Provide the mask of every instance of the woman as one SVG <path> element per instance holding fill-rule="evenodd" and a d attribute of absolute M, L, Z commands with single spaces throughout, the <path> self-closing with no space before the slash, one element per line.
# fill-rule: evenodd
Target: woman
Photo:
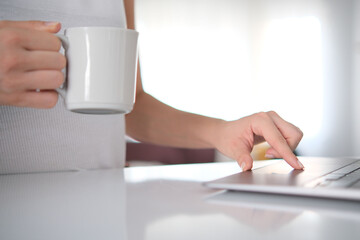
<path fill-rule="evenodd" d="M 125 154 L 125 121 L 126 123 L 126 134 L 140 141 L 169 146 L 193 148 L 214 148 L 237 161 L 243 170 L 252 169 L 252 160 L 250 153 L 255 144 L 266 141 L 272 146 L 267 152 L 267 157 L 284 158 L 294 169 L 303 169 L 302 165 L 293 153 L 302 137 L 302 133 L 298 128 L 279 117 L 275 112 L 259 113 L 234 121 L 225 121 L 192 114 L 176 110 L 158 101 L 145 92 L 142 87 L 140 73 L 137 74 L 136 102 L 133 111 L 124 117 L 123 115 L 83 115 L 70 112 L 65 109 L 63 101 L 55 91 L 64 81 L 62 70 L 66 64 L 66 59 L 59 51 L 61 46 L 60 41 L 54 34 L 67 27 L 84 26 L 109 26 L 134 28 L 134 0 L 89 1 L 73 0 L 56 1 L 26 0 L 3 0 L 0 4 L 1 19 L 0 28 L 0 173 L 10 173 L 122 167 L 124 163 Z M 40 21 L 29 21 L 35 19 Z"/>

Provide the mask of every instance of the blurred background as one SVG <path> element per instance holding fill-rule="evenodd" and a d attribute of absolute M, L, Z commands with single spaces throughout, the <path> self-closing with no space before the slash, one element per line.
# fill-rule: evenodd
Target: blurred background
<path fill-rule="evenodd" d="M 360 18 L 357 13 L 360 12 L 360 1 L 356 0 L 171 0 L 136 0 L 136 26 L 140 34 L 140 56 L 143 84 L 147 92 L 165 103 L 178 109 L 227 120 L 234 120 L 256 112 L 273 110 L 277 112 L 285 119 L 301 128 L 304 133 L 304 138 L 297 150 L 297 155 L 310 156 L 360 156 L 360 97 L 358 96 L 360 67 Z M 225 157 L 215 152 L 214 159 L 221 161 Z"/>

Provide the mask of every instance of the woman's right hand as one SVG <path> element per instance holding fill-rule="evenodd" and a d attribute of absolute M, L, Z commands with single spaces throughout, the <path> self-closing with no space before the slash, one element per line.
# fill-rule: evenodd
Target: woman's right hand
<path fill-rule="evenodd" d="M 44 108 L 50 108 L 56 105 L 58 98 L 58 93 L 54 90 L 60 87 L 64 80 L 62 70 L 66 65 L 66 58 L 59 52 L 61 45 L 61 41 L 53 34 L 58 32 L 61 27 L 60 23 L 53 22 L 31 21 L 0 21 L 0 105 L 8 105 L 21 107 Z"/>

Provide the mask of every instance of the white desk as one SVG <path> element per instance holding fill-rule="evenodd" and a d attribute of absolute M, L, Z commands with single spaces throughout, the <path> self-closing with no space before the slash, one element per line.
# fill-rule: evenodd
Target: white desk
<path fill-rule="evenodd" d="M 124 169 L 37 174 L 7 175 L 0 176 L 0 240 L 25 239 L 29 240 L 68 239 L 140 240 L 185 239 L 219 239 L 223 240 L 240 239 L 355 239 L 360 239 L 360 203 L 341 201 L 241 193 L 225 192 L 207 189 L 200 183 L 240 171 L 236 163 L 212 163 L 202 164 L 128 168 Z M 257 167 L 266 163 L 258 162 L 253 166 Z"/>

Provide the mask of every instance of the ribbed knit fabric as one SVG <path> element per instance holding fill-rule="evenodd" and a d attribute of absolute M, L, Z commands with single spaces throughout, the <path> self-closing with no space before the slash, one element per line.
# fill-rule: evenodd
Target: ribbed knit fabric
<path fill-rule="evenodd" d="M 14 173 L 73 170 L 82 169 L 111 168 L 124 166 L 125 158 L 125 128 L 123 115 L 88 115 L 73 113 L 65 109 L 64 100 L 60 97 L 55 108 L 48 110 L 0 106 L 0 174 Z M 107 0 L 103 1 L 95 0 L 2 0 L 0 4 L 0 20 L 35 20 L 58 21 L 62 23 L 63 28 L 78 26 L 107 26 L 126 27 L 124 6 L 122 0 Z"/>

